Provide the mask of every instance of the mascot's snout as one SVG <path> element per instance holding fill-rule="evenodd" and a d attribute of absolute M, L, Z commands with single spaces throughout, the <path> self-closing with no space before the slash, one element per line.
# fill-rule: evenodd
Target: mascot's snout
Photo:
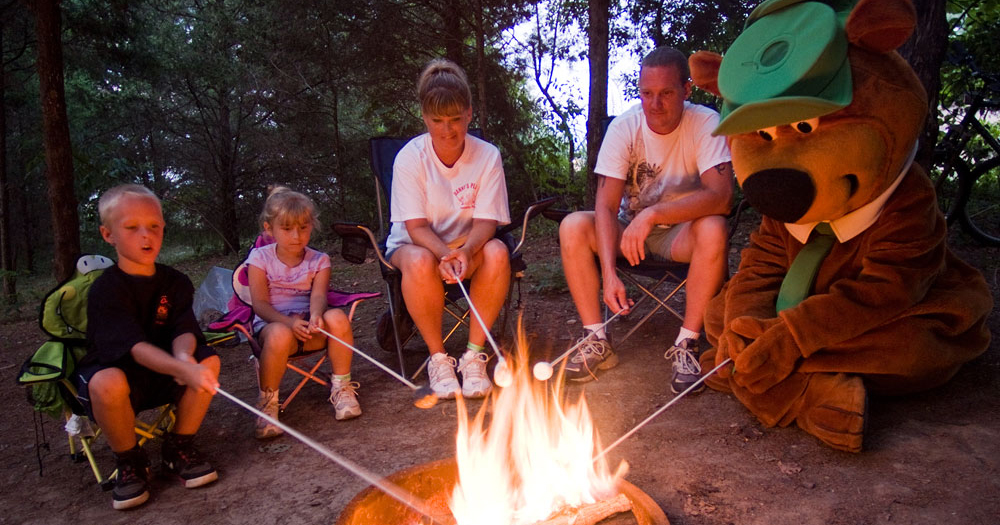
<path fill-rule="evenodd" d="M 753 207 L 763 214 L 783 222 L 793 223 L 798 221 L 811 207 L 816 195 L 816 188 L 809 174 L 800 170 L 785 168 L 769 168 L 754 173 L 745 179 L 742 185 L 745 197 Z"/>

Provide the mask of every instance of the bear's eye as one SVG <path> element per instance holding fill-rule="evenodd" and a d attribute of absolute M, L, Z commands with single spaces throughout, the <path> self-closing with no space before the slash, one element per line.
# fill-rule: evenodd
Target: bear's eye
<path fill-rule="evenodd" d="M 772 141 L 776 135 L 777 129 L 776 127 L 771 127 L 767 128 L 764 128 L 757 131 L 757 134 L 762 138 L 767 141 Z"/>
<path fill-rule="evenodd" d="M 819 117 L 795 123 L 792 127 L 801 133 L 806 134 L 810 133 L 817 129 L 819 121 Z"/>

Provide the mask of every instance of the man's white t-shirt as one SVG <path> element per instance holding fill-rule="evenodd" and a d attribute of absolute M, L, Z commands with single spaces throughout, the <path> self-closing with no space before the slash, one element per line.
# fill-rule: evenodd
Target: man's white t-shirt
<path fill-rule="evenodd" d="M 618 218 L 629 223 L 639 211 L 661 200 L 663 195 L 681 195 L 701 188 L 700 174 L 717 165 L 731 160 L 730 152 L 724 137 L 711 136 L 718 124 L 720 115 L 712 109 L 685 101 L 681 121 L 673 132 L 663 135 L 654 132 L 648 126 L 639 103 L 614 119 L 610 124 L 599 151 L 595 172 L 601 175 L 627 181 Z"/>
<path fill-rule="evenodd" d="M 425 133 L 412 139 L 398 153 L 394 162 L 391 195 L 391 228 L 387 243 L 387 252 L 391 252 L 403 244 L 413 244 L 403 222 L 414 219 L 426 219 L 434 233 L 452 249 L 464 244 L 472 226 L 473 219 L 495 220 L 501 225 L 510 223 L 507 191 L 500 153 L 494 145 L 467 134 L 462 155 L 452 167 L 445 166 L 434 152 L 430 135 Z"/>

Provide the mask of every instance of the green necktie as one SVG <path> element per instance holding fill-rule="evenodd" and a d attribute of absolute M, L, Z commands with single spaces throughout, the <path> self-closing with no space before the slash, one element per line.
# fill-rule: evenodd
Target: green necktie
<path fill-rule="evenodd" d="M 812 236 L 795 258 L 782 283 L 776 303 L 777 312 L 795 306 L 807 297 L 812 289 L 820 263 L 829 252 L 836 239 L 829 224 L 823 222 L 816 225 Z"/>

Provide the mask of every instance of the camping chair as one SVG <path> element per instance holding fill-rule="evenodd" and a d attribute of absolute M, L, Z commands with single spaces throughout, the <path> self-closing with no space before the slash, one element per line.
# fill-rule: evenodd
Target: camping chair
<path fill-rule="evenodd" d="M 345 260 L 357 264 L 365 263 L 368 247 L 373 248 L 385 283 L 389 309 L 382 317 L 377 328 L 378 345 L 387 352 L 397 352 L 401 375 L 407 375 L 403 348 L 416 332 L 403 303 L 401 288 L 401 273 L 385 257 L 385 242 L 388 236 L 388 225 L 394 160 L 398 153 L 411 138 L 389 137 L 376 137 L 369 140 L 371 166 L 374 180 L 379 226 L 378 238 L 367 226 L 355 223 L 338 223 L 333 226 L 342 239 L 342 255 Z M 512 294 L 517 287 L 517 297 L 513 301 L 515 310 L 520 309 L 520 282 L 526 268 L 521 249 L 524 243 L 528 222 L 553 203 L 556 198 L 549 198 L 535 202 L 526 209 L 520 223 L 515 222 L 498 228 L 495 237 L 504 241 L 510 253 L 511 278 L 506 301 L 501 310 L 497 325 L 505 338 L 508 333 L 511 317 Z M 443 331 L 445 343 L 462 326 L 468 326 L 469 309 L 459 301 L 464 298 L 457 284 L 445 285 L 445 312 L 454 321 L 448 330 Z M 510 232 L 521 227 L 520 237 L 516 242 Z M 481 132 L 473 129 L 468 133 L 481 138 Z M 413 376 L 419 375 L 422 366 Z"/>
<path fill-rule="evenodd" d="M 85 255 L 78 258 L 74 275 L 48 293 L 43 301 L 39 325 L 50 339 L 28 358 L 22 366 L 17 382 L 28 389 L 28 399 L 35 409 L 36 453 L 41 474 L 41 449 L 49 449 L 40 415 L 45 414 L 66 422 L 70 456 L 76 462 L 87 461 L 99 485 L 105 490 L 111 490 L 116 469 L 105 475 L 100 469 L 93 452 L 94 442 L 101 436 L 101 430 L 93 425 L 76 396 L 76 388 L 71 378 L 78 362 L 86 352 L 87 305 L 86 298 L 90 285 L 104 269 L 114 264 L 109 258 L 93 255 Z M 170 431 L 176 420 L 173 404 L 167 404 L 138 412 L 134 428 L 139 446 Z M 214 334 L 209 340 L 216 344 L 232 337 L 232 334 Z"/>
<path fill-rule="evenodd" d="M 252 349 L 250 360 L 254 362 L 255 372 L 259 372 L 259 360 L 262 350 L 251 329 L 254 316 L 249 286 L 248 265 L 245 259 L 232 274 L 233 295 L 228 302 L 228 311 L 219 319 L 207 325 L 210 330 L 233 334 L 240 333 Z M 293 390 L 279 405 L 279 410 L 283 412 L 306 384 L 311 381 L 327 387 L 329 382 L 316 373 L 326 360 L 326 346 L 320 349 L 301 352 L 290 356 L 286 364 L 286 368 L 302 376 Z M 348 317 L 352 321 L 357 307 L 363 300 L 380 296 L 380 293 L 351 293 L 330 289 L 327 295 L 328 304 L 332 307 L 350 307 Z M 261 234 L 247 252 L 255 248 L 273 243 L 273 240 Z"/>
<path fill-rule="evenodd" d="M 618 342 L 624 342 L 660 310 L 664 309 L 683 322 L 683 290 L 687 281 L 689 263 L 659 260 L 653 257 L 647 257 L 634 267 L 623 257 L 619 255 L 616 259 L 616 272 L 625 284 L 632 285 L 640 291 L 641 295 L 632 307 L 635 312 L 645 302 L 650 299 L 655 305 L 639 319 Z M 728 237 L 732 237 L 736 230 L 746 201 L 742 200 L 733 208 L 729 216 L 730 227 Z M 569 214 L 570 210 L 550 209 L 542 213 L 545 217 L 558 223 Z M 601 124 L 602 139 L 614 117 L 609 116 L 602 119 Z M 610 314 L 605 304 L 605 319 Z M 678 303 L 676 309 L 670 302 Z"/>

